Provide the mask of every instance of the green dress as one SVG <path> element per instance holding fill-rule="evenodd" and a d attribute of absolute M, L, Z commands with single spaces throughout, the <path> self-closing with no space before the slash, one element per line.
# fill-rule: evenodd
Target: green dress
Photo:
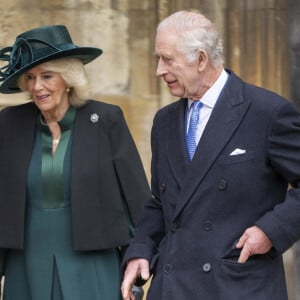
<path fill-rule="evenodd" d="M 74 251 L 72 247 L 72 227 L 70 193 L 70 160 L 72 133 L 72 127 L 76 112 L 72 106 L 60 123 L 62 133 L 60 142 L 54 155 L 52 155 L 52 140 L 49 128 L 38 119 L 37 126 L 37 132 L 28 175 L 26 220 L 25 229 L 25 243 L 24 250 L 10 250 L 6 259 L 4 300 L 120 300 L 120 263 L 117 249 L 111 249 L 95 251 Z"/>

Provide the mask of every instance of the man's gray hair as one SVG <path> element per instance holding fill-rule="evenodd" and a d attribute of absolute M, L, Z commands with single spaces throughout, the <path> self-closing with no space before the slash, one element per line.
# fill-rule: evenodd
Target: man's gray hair
<path fill-rule="evenodd" d="M 216 68 L 224 63 L 223 52 L 223 44 L 218 32 L 212 22 L 203 15 L 197 12 L 191 11 L 178 11 L 160 22 L 157 28 L 157 32 L 167 29 L 179 35 L 177 46 L 177 50 L 185 55 L 189 63 L 191 63 L 198 59 L 200 54 L 200 50 L 204 50 L 208 55 L 212 65 Z"/>

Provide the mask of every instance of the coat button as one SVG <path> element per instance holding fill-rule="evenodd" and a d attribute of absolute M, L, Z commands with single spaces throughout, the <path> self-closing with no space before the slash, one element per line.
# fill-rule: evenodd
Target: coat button
<path fill-rule="evenodd" d="M 211 270 L 211 264 L 209 263 L 205 263 L 202 267 L 203 272 L 207 273 L 208 272 Z"/>
<path fill-rule="evenodd" d="M 159 189 L 162 193 L 163 192 L 165 191 L 165 187 L 166 187 L 165 183 L 161 183 L 159 187 Z"/>
<path fill-rule="evenodd" d="M 164 272 L 168 274 L 168 273 L 172 272 L 173 268 L 172 269 L 172 265 L 168 264 L 167 263 L 164 267 Z"/>
<path fill-rule="evenodd" d="M 177 232 L 179 227 L 176 223 L 171 223 L 170 226 L 170 230 L 173 232 Z"/>
<path fill-rule="evenodd" d="M 218 187 L 220 190 L 224 190 L 226 188 L 227 184 L 226 180 L 222 179 L 219 181 Z"/>
<path fill-rule="evenodd" d="M 202 226 L 204 230 L 209 231 L 213 229 L 213 226 L 211 221 L 206 221 L 208 220 L 204 221 Z"/>

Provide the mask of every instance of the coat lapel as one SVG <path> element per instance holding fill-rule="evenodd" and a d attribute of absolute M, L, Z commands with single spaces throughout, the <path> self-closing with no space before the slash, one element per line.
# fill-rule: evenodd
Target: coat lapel
<path fill-rule="evenodd" d="M 178 215 L 185 206 L 209 170 L 236 129 L 239 125 L 248 109 L 250 102 L 242 98 L 242 81 L 238 78 L 233 73 L 218 100 L 199 143 L 193 160 L 190 165 L 183 182 L 181 191 L 178 198 L 179 200 L 175 209 L 174 218 Z"/>
<path fill-rule="evenodd" d="M 167 136 L 166 140 L 167 144 L 167 154 L 168 160 L 174 176 L 179 186 L 181 186 L 187 170 L 188 168 L 189 162 L 186 149 L 185 136 L 185 117 L 186 111 L 187 99 L 181 99 L 172 108 L 169 112 L 169 119 Z"/>
<path fill-rule="evenodd" d="M 102 117 L 99 112 L 96 112 L 90 109 L 90 105 L 86 104 L 78 109 L 76 114 L 74 126 L 71 160 L 72 170 L 81 170 L 81 172 L 72 172 L 71 176 L 72 182 L 72 198 L 81 199 L 85 198 L 89 195 L 97 195 L 98 185 L 99 181 L 98 174 L 96 167 L 98 164 L 99 157 L 98 153 L 99 149 L 99 139 L 90 137 L 99 137 L 99 130 L 102 123 Z M 87 176 L 86 172 L 90 172 L 94 170 L 93 176 Z M 96 119 L 98 117 L 97 121 L 92 121 L 93 115 Z"/>
<path fill-rule="evenodd" d="M 16 107 L 13 124 L 10 127 L 10 131 L 13 136 L 10 142 L 12 143 L 10 157 L 14 157 L 18 158 L 10 162 L 10 168 L 17 170 L 16 177 L 12 179 L 16 182 L 14 182 L 14 186 L 18 186 L 25 187 L 26 183 L 27 174 L 31 156 L 35 133 L 35 129 L 38 111 L 35 105 L 31 102 L 22 106 Z"/>

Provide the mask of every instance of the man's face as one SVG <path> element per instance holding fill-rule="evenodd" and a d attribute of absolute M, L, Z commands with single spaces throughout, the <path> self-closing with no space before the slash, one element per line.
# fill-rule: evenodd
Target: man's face
<path fill-rule="evenodd" d="M 194 99 L 199 99 L 201 87 L 201 75 L 199 71 L 199 60 L 189 64 L 183 53 L 179 52 L 176 47 L 176 44 L 178 40 L 178 35 L 169 30 L 163 30 L 157 33 L 156 40 L 155 51 L 158 58 L 158 63 L 156 72 L 156 76 L 163 78 L 169 88 L 171 94 L 177 97 L 180 97 Z"/>

